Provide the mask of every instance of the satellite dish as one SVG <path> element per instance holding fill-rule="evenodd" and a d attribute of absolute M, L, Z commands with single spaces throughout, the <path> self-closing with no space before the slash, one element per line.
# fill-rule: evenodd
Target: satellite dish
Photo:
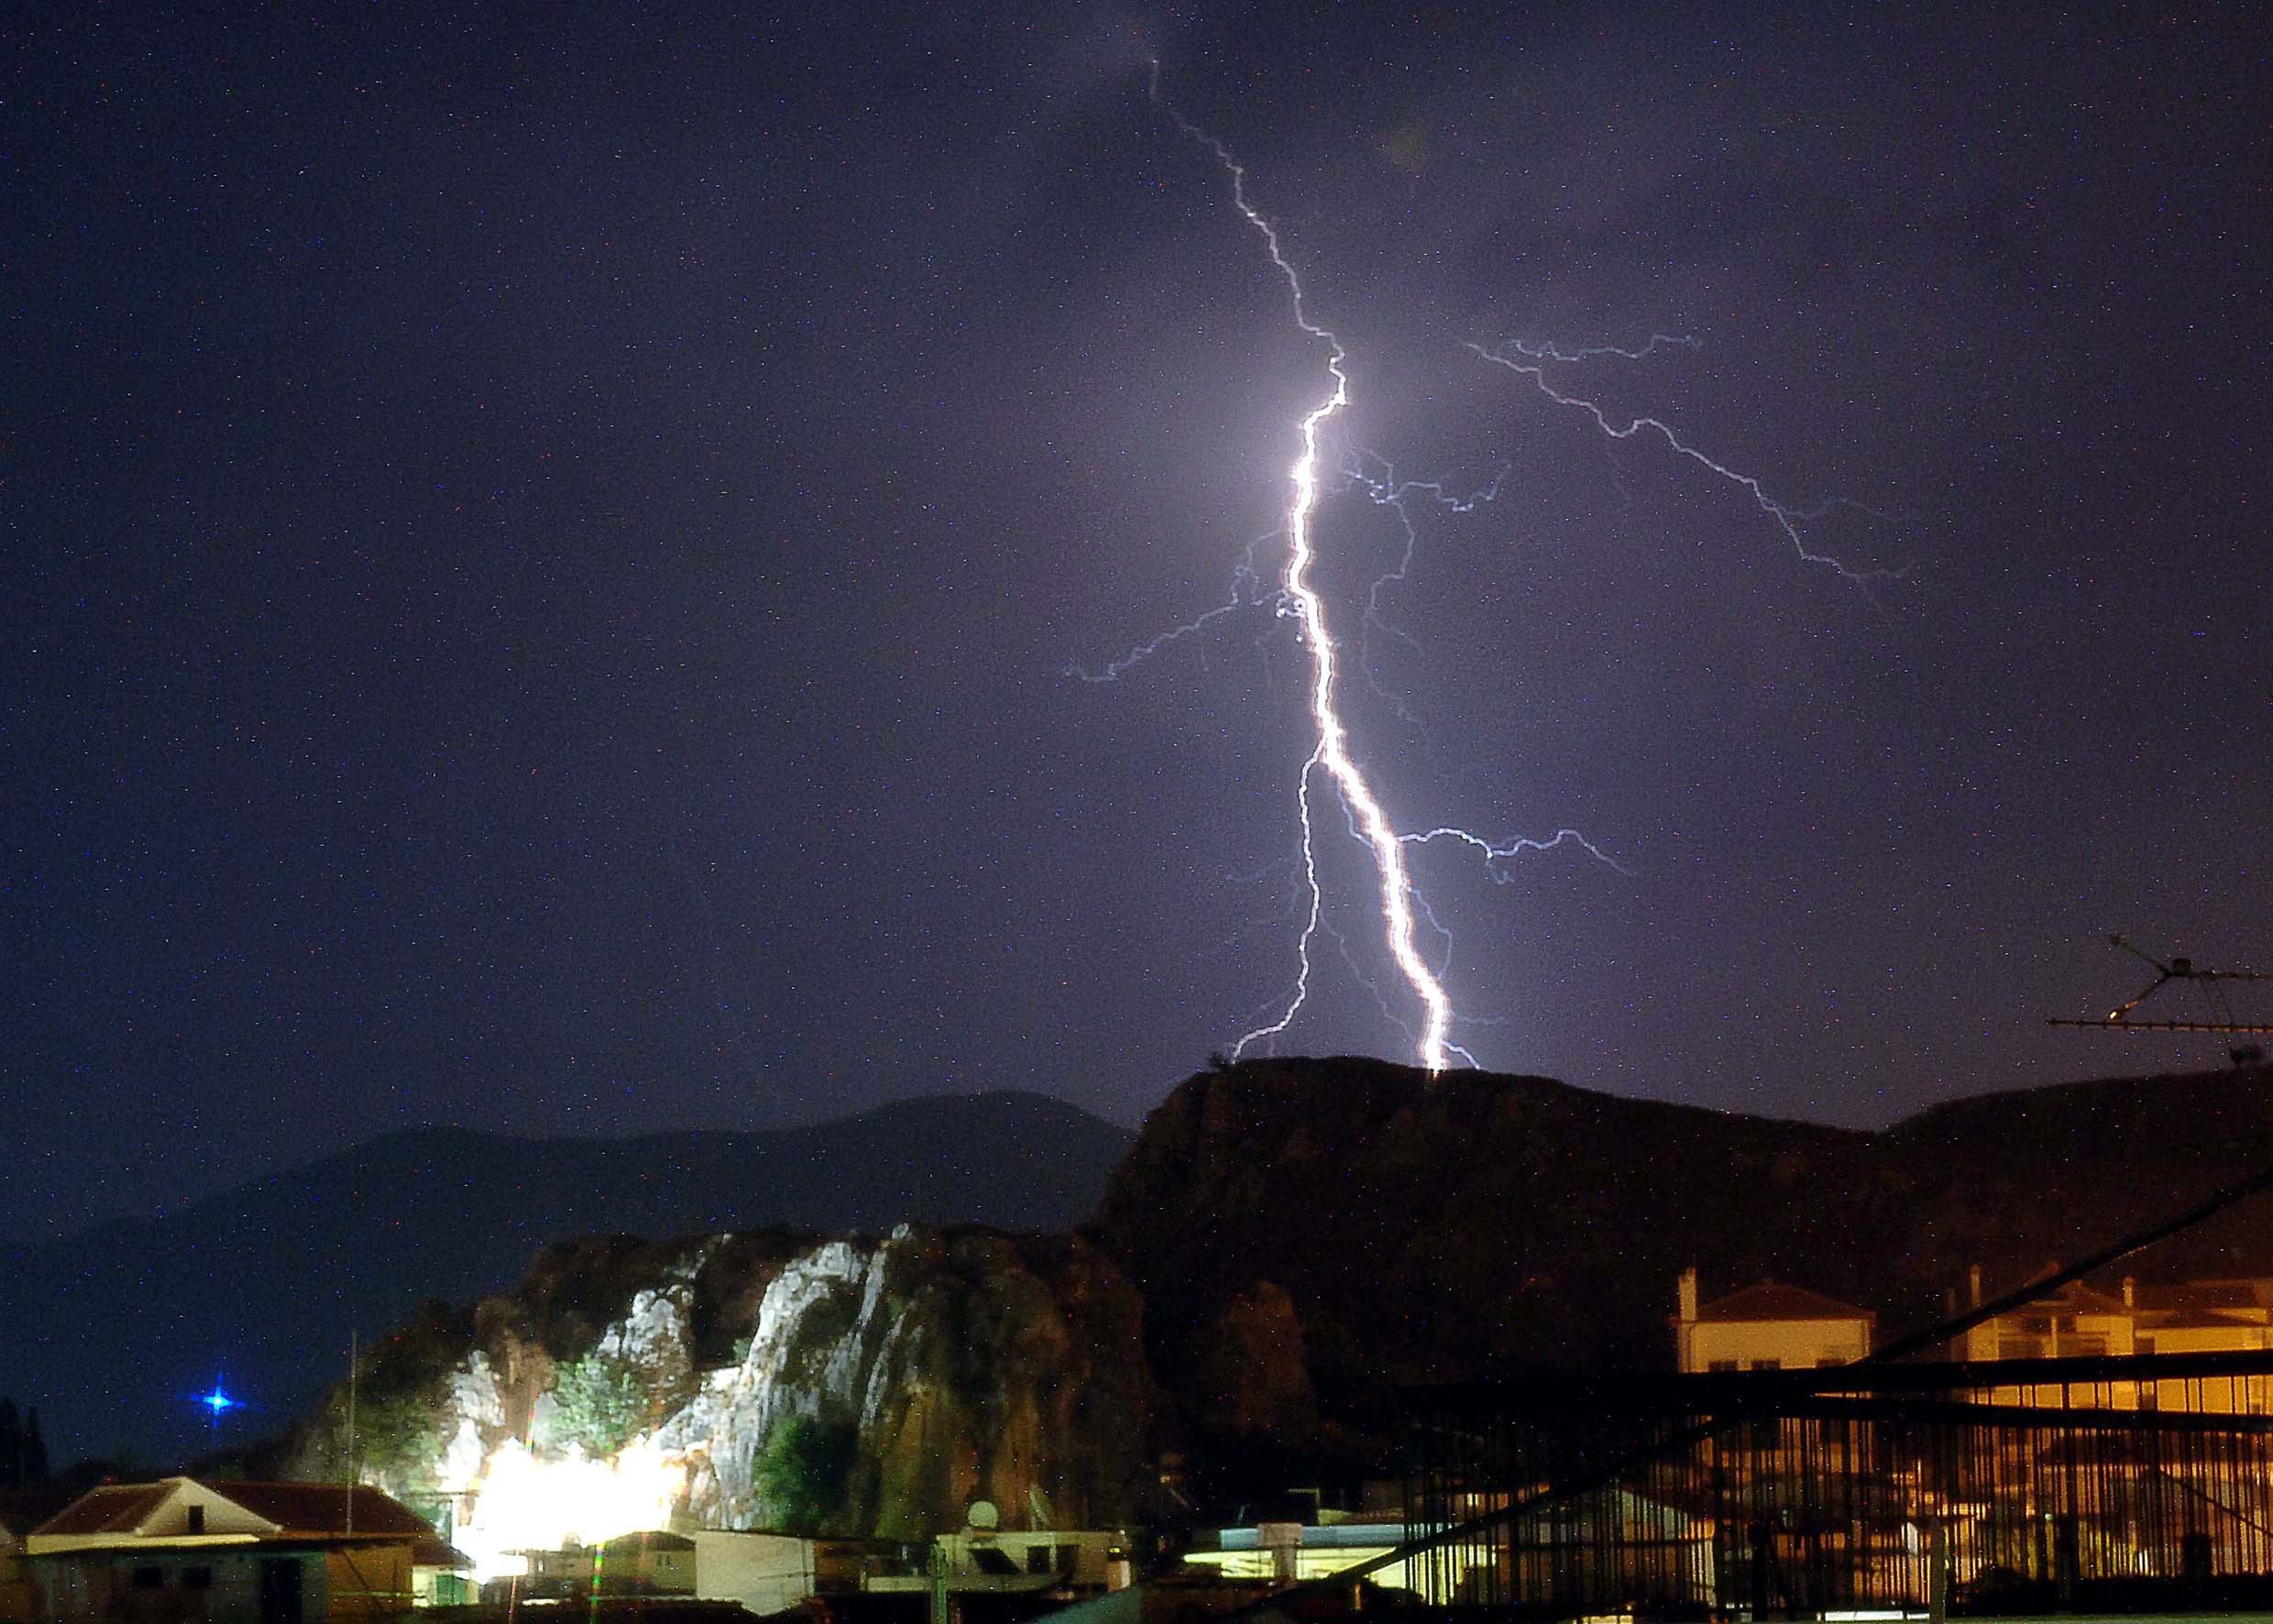
<path fill-rule="evenodd" d="M 992 1531 L 999 1527 L 1000 1515 L 997 1508 L 991 1500 L 980 1499 L 971 1503 L 967 1512 L 967 1525 L 974 1530 Z"/>

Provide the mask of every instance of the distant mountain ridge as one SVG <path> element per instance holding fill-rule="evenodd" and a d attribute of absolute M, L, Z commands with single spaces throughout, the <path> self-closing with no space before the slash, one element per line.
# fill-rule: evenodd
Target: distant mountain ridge
<path fill-rule="evenodd" d="M 60 1463 L 125 1445 L 161 1465 L 201 1447 L 203 1431 L 187 1397 L 221 1376 L 255 1410 L 231 1425 L 247 1432 L 281 1425 L 344 1366 L 351 1326 L 368 1337 L 387 1329 L 428 1298 L 465 1301 L 509 1286 L 546 1243 L 586 1234 L 670 1234 L 782 1228 L 821 1234 L 886 1231 L 898 1223 L 978 1223 L 1011 1231 L 1065 1231 L 1087 1219 L 1133 1135 L 1070 1103 L 1036 1093 L 1006 1092 L 899 1101 L 836 1121 L 785 1129 L 686 1131 L 606 1140 L 531 1137 L 442 1126 L 402 1130 L 145 1221 L 119 1221 L 7 1257 L 16 1325 L 0 1345 L 0 1392 L 39 1406 L 50 1452 Z"/>

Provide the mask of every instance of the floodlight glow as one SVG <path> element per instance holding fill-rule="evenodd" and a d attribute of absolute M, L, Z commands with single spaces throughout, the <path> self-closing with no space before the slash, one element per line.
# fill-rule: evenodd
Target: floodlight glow
<path fill-rule="evenodd" d="M 469 1508 L 453 1533 L 453 1543 L 471 1559 L 477 1583 L 526 1574 L 525 1551 L 559 1551 L 573 1543 L 591 1547 L 625 1534 L 669 1529 L 671 1513 L 686 1490 L 687 1458 L 642 1436 L 608 1458 L 588 1457 L 574 1447 L 557 1458 L 542 1457 L 518 1438 L 509 1438 L 489 1452 L 467 1494 Z"/>

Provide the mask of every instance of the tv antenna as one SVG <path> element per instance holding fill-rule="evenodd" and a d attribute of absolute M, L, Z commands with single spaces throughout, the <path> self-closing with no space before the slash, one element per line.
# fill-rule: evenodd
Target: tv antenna
<path fill-rule="evenodd" d="M 2116 933 L 2108 938 L 2113 946 L 2146 962 L 2157 971 L 2156 978 L 2134 996 L 2098 1019 L 2049 1018 L 2051 1026 L 2132 1032 L 2199 1033 L 2232 1036 L 2273 1035 L 2273 1023 L 2236 1022 L 2223 983 L 2273 982 L 2273 973 L 2242 970 L 2197 969 L 2189 957 L 2174 957 L 2165 963 Z M 2172 982 L 2189 982 L 2201 989 L 2208 1013 L 2207 1019 L 2137 1018 L 2133 1014 L 2147 999 Z M 2228 1052 L 2236 1064 L 2252 1064 L 2264 1058 L 2261 1045 L 2232 1046 Z"/>

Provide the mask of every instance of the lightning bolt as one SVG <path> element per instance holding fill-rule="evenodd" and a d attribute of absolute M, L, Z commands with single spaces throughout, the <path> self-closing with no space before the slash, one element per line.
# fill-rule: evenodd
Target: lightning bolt
<path fill-rule="evenodd" d="M 1540 393 L 1554 403 L 1587 413 L 1605 435 L 1616 441 L 1630 440 L 1648 430 L 1675 452 L 1748 492 L 1759 509 L 1783 533 L 1802 563 L 1827 567 L 1857 586 L 1905 577 L 1910 568 L 1858 568 L 1833 555 L 1812 549 L 1803 535 L 1803 527 L 1840 508 L 1861 512 L 1883 521 L 1894 522 L 1894 517 L 1841 498 L 1811 509 L 1795 508 L 1771 496 L 1759 478 L 1721 463 L 1683 439 L 1670 424 L 1653 416 L 1636 416 L 1620 425 L 1599 402 L 1564 390 L 1547 379 L 1550 365 L 1575 363 L 1607 355 L 1639 361 L 1664 347 L 1701 348 L 1694 337 L 1655 335 L 1640 350 L 1601 346 L 1565 351 L 1550 345 L 1513 341 L 1495 350 L 1471 341 L 1465 346 L 1481 358 L 1529 379 Z"/>
<path fill-rule="evenodd" d="M 1522 836 L 1504 843 L 1494 843 L 1458 827 L 1441 827 L 1423 833 L 1411 833 L 1399 837 L 1404 844 L 1425 845 L 1440 839 L 1453 839 L 1475 849 L 1483 856 L 1488 873 L 1500 885 L 1511 883 L 1512 875 L 1499 864 L 1526 851 L 1546 852 L 1574 843 L 1598 861 L 1630 879 L 1633 872 L 1576 829 L 1564 827 L 1544 840 Z"/>
<path fill-rule="evenodd" d="M 1373 502 L 1395 514 L 1405 542 L 1397 564 L 1373 581 L 1361 619 L 1358 664 L 1371 690 L 1407 725 L 1420 730 L 1421 723 L 1401 697 L 1388 690 L 1376 675 L 1370 636 L 1377 631 L 1419 649 L 1418 640 L 1388 620 L 1383 599 L 1389 587 L 1407 581 L 1419 544 L 1418 533 L 1405 502 L 1415 492 L 1455 513 L 1466 514 L 1497 499 L 1499 486 L 1512 468 L 1504 463 L 1487 485 L 1466 494 L 1455 492 L 1443 480 L 1400 480 L 1393 464 L 1376 454 L 1367 455 L 1382 469 L 1378 476 L 1368 473 L 1364 463 L 1354 458 L 1344 466 L 1345 482 L 1363 488 Z"/>
<path fill-rule="evenodd" d="M 1337 697 L 1342 656 L 1312 576 L 1323 430 L 1351 403 L 1345 349 L 1333 331 L 1311 319 L 1301 278 L 1271 222 L 1247 197 L 1246 169 L 1222 142 L 1187 118 L 1162 93 L 1160 64 L 1151 62 L 1148 98 L 1185 137 L 1210 153 L 1229 181 L 1232 203 L 1257 234 L 1290 291 L 1294 325 L 1323 347 L 1330 388 L 1299 420 L 1284 525 L 1285 564 L 1277 587 L 1266 590 L 1256 555 L 1268 536 L 1250 542 L 1234 576 L 1228 598 L 1097 669 L 1069 665 L 1068 674 L 1092 683 L 1110 683 L 1176 643 L 1247 609 L 1267 607 L 1293 620 L 1309 662 L 1309 708 L 1315 741 L 1296 784 L 1304 902 L 1294 982 L 1277 1017 L 1244 1034 L 1232 1050 L 1234 1058 L 1286 1032 L 1308 1002 L 1322 930 L 1432 1073 L 1444 1070 L 1453 1057 L 1477 1063 L 1449 1035 L 1455 1017 L 1440 964 L 1433 966 L 1420 949 L 1424 927 L 1448 964 L 1454 940 L 1411 878 L 1406 850 L 1446 841 L 1469 848 L 1497 883 L 1511 883 L 1508 863 L 1519 855 L 1574 846 L 1622 875 L 1631 872 L 1575 828 L 1545 837 L 1494 841 L 1452 825 L 1400 833 L 1352 755 Z M 1714 458 L 1657 416 L 1616 417 L 1598 401 L 1562 386 L 1549 372 L 1609 357 L 1640 363 L 1667 349 L 1699 350 L 1694 335 L 1654 334 L 1638 347 L 1601 345 L 1572 348 L 1515 341 L 1492 349 L 1472 342 L 1465 346 L 1479 357 L 1525 378 L 1548 401 L 1588 415 L 1605 437 L 1622 442 L 1648 433 L 1718 478 L 1743 489 L 1806 565 L 1823 566 L 1858 586 L 1905 577 L 1910 568 L 1861 567 L 1809 544 L 1807 529 L 1836 510 L 1850 510 L 1892 524 L 1896 517 L 1840 498 L 1814 508 L 1798 508 L 1773 496 L 1758 477 Z M 1321 774 L 1334 786 L 1352 837 L 1368 850 L 1378 881 L 1381 934 L 1387 953 L 1422 1009 L 1418 1030 L 1399 1014 L 1380 984 L 1360 966 L 1345 934 L 1326 918 L 1319 868 L 1314 799 Z M 1407 578 L 1419 543 L 1407 499 L 1420 496 L 1454 513 L 1467 513 L 1497 498 L 1507 466 L 1482 488 L 1464 493 L 1442 480 L 1400 480 L 1392 464 L 1378 456 L 1345 463 L 1341 477 L 1397 514 L 1406 542 L 1397 564 L 1374 581 L 1360 619 L 1359 672 L 1404 721 L 1419 726 L 1402 703 L 1380 689 L 1363 640 L 1373 631 L 1412 641 L 1385 617 L 1384 594 Z"/>
<path fill-rule="evenodd" d="M 1309 319 L 1300 277 L 1284 253 L 1276 229 L 1246 195 L 1246 171 L 1223 144 L 1191 123 L 1161 94 L 1158 61 L 1153 62 L 1148 94 L 1186 136 L 1209 150 L 1230 179 L 1234 205 L 1261 236 L 1272 263 L 1288 281 L 1296 326 L 1324 346 L 1332 390 L 1300 420 L 1300 453 L 1289 472 L 1292 495 L 1285 518 L 1287 550 L 1282 588 L 1311 660 L 1310 708 L 1317 741 L 1301 772 L 1298 797 L 1308 916 L 1299 944 L 1299 971 L 1292 998 L 1277 1020 L 1243 1035 L 1233 1050 L 1235 1059 L 1252 1044 L 1284 1033 L 1306 1001 L 1312 967 L 1312 949 L 1323 911 L 1311 799 L 1312 780 L 1322 768 L 1328 775 L 1376 865 L 1385 946 L 1425 1012 L 1416 1047 L 1420 1062 L 1432 1074 L 1446 1069 L 1454 1010 L 1450 997 L 1418 948 L 1412 887 L 1406 862 L 1405 843 L 1349 752 L 1347 730 L 1336 708 L 1338 653 L 1322 600 L 1309 579 L 1315 554 L 1312 526 L 1318 500 L 1321 429 L 1350 402 L 1345 348 L 1333 332 Z"/>
<path fill-rule="evenodd" d="M 1250 608 L 1283 603 L 1283 593 L 1263 591 L 1256 555 L 1262 543 L 1272 538 L 1266 536 L 1251 540 L 1233 575 L 1230 598 L 1129 650 L 1104 665 L 1093 669 L 1073 662 L 1064 668 L 1065 675 L 1095 686 L 1115 683 L 1129 671 L 1153 658 L 1171 645 L 1201 632 L 1218 620 Z"/>

